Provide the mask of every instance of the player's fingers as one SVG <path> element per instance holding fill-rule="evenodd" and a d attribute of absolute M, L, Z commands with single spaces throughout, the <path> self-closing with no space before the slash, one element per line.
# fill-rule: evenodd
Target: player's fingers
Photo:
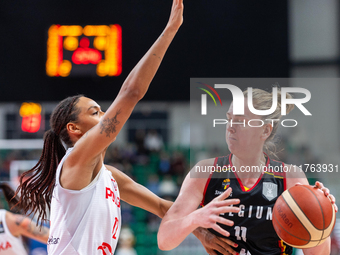
<path fill-rule="evenodd" d="M 334 196 L 331 194 L 328 196 L 331 202 L 331 203 L 335 204 L 336 200 Z"/>
<path fill-rule="evenodd" d="M 232 189 L 230 186 L 227 190 L 213 200 L 217 199 L 215 200 L 219 201 L 222 201 L 229 197 L 232 191 Z"/>
<path fill-rule="evenodd" d="M 217 216 L 216 221 L 217 222 L 221 224 L 229 226 L 233 226 L 234 224 L 234 222 L 232 221 L 219 216 Z"/>
<path fill-rule="evenodd" d="M 318 181 L 315 182 L 315 187 L 319 188 L 320 189 L 324 188 L 324 186 L 322 182 Z"/>
<path fill-rule="evenodd" d="M 325 188 L 320 189 L 324 192 L 325 196 L 329 196 L 330 194 L 330 192 L 328 188 L 324 187 Z"/>
<path fill-rule="evenodd" d="M 211 255 L 218 255 L 214 250 L 210 249 L 209 248 L 209 252 L 207 249 L 208 254 Z M 228 254 L 223 253 L 223 254 L 228 255 Z"/>
<path fill-rule="evenodd" d="M 338 213 L 338 208 L 335 202 L 336 202 L 336 199 L 335 198 L 331 193 L 328 197 L 333 205 L 336 213 L 337 211 Z"/>
<path fill-rule="evenodd" d="M 231 252 L 233 251 L 230 246 L 230 245 L 223 241 L 224 240 L 221 240 L 225 238 L 220 238 L 216 236 L 213 240 L 213 248 L 223 254 L 230 254 L 227 252 Z"/>
<path fill-rule="evenodd" d="M 219 215 L 219 214 L 228 213 L 237 213 L 241 210 L 240 209 L 239 207 L 229 206 L 223 206 L 225 207 L 220 207 L 215 209 L 215 213 Z"/>
<path fill-rule="evenodd" d="M 238 247 L 238 244 L 229 239 L 220 237 L 216 237 L 221 241 L 222 244 L 219 244 L 224 247 L 227 246 Z"/>
<path fill-rule="evenodd" d="M 183 5 L 183 0 L 174 0 L 173 4 L 175 5 L 173 6 L 181 7 L 182 3 Z"/>
<path fill-rule="evenodd" d="M 212 253 L 210 252 L 215 252 L 215 254 L 217 253 L 213 250 L 219 251 L 218 252 L 225 255 L 229 255 L 229 252 L 225 249 L 216 243 L 213 242 L 209 245 L 211 245 L 211 250 L 210 248 L 208 252 L 208 249 L 205 250 L 209 253 L 207 254 L 214 254 Z M 214 239 L 214 241 L 218 240 L 216 239 L 218 238 Z"/>
<path fill-rule="evenodd" d="M 224 244 L 228 247 L 220 247 L 218 250 L 216 247 L 215 251 L 216 250 L 223 254 L 229 255 L 231 254 L 235 255 L 239 254 L 230 247 L 231 246 Z"/>
<path fill-rule="evenodd" d="M 180 0 L 173 0 L 172 7 L 172 9 L 175 9 L 176 7 L 177 5 L 178 7 L 179 1 Z"/>
<path fill-rule="evenodd" d="M 229 237 L 230 235 L 231 234 L 227 231 L 223 229 L 219 226 L 216 224 L 215 223 L 212 227 L 214 230 L 224 236 Z"/>
<path fill-rule="evenodd" d="M 217 201 L 213 204 L 217 207 L 222 207 L 226 206 L 235 205 L 240 203 L 240 200 L 238 199 L 228 199 L 226 200 L 221 201 Z"/>

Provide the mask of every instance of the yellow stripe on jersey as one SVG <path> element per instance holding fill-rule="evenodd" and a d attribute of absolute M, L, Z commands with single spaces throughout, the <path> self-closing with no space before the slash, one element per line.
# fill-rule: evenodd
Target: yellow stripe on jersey
<path fill-rule="evenodd" d="M 251 188 L 247 188 L 246 186 L 244 186 L 244 190 L 247 191 Z"/>
<path fill-rule="evenodd" d="M 283 241 L 281 239 L 279 242 L 279 246 L 281 250 L 281 255 L 287 255 L 289 254 L 285 253 L 287 247 Z"/>
<path fill-rule="evenodd" d="M 268 174 L 274 176 L 274 178 L 276 178 L 285 179 L 283 178 L 285 177 L 276 175 L 273 173 L 265 172 L 263 173 Z"/>

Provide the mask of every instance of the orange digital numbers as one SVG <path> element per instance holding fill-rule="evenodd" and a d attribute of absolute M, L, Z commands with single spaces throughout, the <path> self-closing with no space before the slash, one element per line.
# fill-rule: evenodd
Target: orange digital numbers
<path fill-rule="evenodd" d="M 41 111 L 42 109 L 40 104 L 34 103 L 29 103 L 25 102 L 21 105 L 19 113 L 22 118 L 22 122 L 21 127 L 22 131 L 31 133 L 35 133 L 38 132 L 41 126 Z"/>
<path fill-rule="evenodd" d="M 46 72 L 50 77 L 59 76 L 66 77 L 72 74 L 72 70 L 75 70 L 74 73 L 81 74 L 82 72 L 81 65 L 95 65 L 94 72 L 99 76 L 117 76 L 121 74 L 122 70 L 122 42 L 121 27 L 118 25 L 98 25 L 94 26 L 90 25 L 84 27 L 75 25 L 71 26 L 59 25 L 52 25 L 48 31 L 47 51 Z M 86 69 L 86 75 L 90 69 Z"/>

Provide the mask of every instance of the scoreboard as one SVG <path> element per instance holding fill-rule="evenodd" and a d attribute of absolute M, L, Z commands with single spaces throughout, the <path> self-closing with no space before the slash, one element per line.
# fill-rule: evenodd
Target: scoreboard
<path fill-rule="evenodd" d="M 50 77 L 59 76 L 65 77 L 70 76 L 82 76 L 97 75 L 101 77 L 106 76 L 119 76 L 122 71 L 122 32 L 120 25 L 88 25 L 84 27 L 77 25 L 68 26 L 52 25 L 48 31 L 47 50 L 46 73 Z"/>
<path fill-rule="evenodd" d="M 18 0 L 14 1 L 2 1 L 0 9 L 1 30 L 0 49 L 0 102 L 57 102 L 68 96 L 83 94 L 98 101 L 113 101 L 125 79 L 162 32 L 168 21 L 173 0 L 165 1 L 154 0 L 144 1 L 129 0 L 119 1 L 99 1 L 61 0 L 57 2 L 42 0 L 36 0 L 33 5 L 29 1 Z M 187 102 L 190 97 L 190 77 L 289 77 L 290 64 L 288 56 L 288 0 L 274 1 L 268 0 L 258 1 L 216 0 L 212 1 L 198 0 L 185 2 L 184 22 L 170 46 L 163 61 L 152 82 L 151 88 L 142 100 L 150 101 Z"/>

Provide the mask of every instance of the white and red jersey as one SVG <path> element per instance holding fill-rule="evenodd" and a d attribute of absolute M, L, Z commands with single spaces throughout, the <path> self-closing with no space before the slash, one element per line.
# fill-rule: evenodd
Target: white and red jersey
<path fill-rule="evenodd" d="M 26 255 L 28 254 L 23 245 L 23 243 L 21 237 L 16 237 L 11 234 L 6 223 L 6 210 L 2 209 L 0 209 L 0 255 Z"/>
<path fill-rule="evenodd" d="M 67 156 L 71 153 L 72 149 L 69 149 L 57 168 L 56 177 L 56 184 L 54 188 L 51 205 L 50 228 L 50 236 L 48 242 L 48 254 L 53 255 L 112 255 L 115 251 L 121 227 L 120 197 L 117 183 L 112 176 L 111 172 L 106 169 L 103 165 L 96 177 L 88 186 L 83 189 L 78 191 L 65 189 L 59 184 L 61 168 Z"/>

